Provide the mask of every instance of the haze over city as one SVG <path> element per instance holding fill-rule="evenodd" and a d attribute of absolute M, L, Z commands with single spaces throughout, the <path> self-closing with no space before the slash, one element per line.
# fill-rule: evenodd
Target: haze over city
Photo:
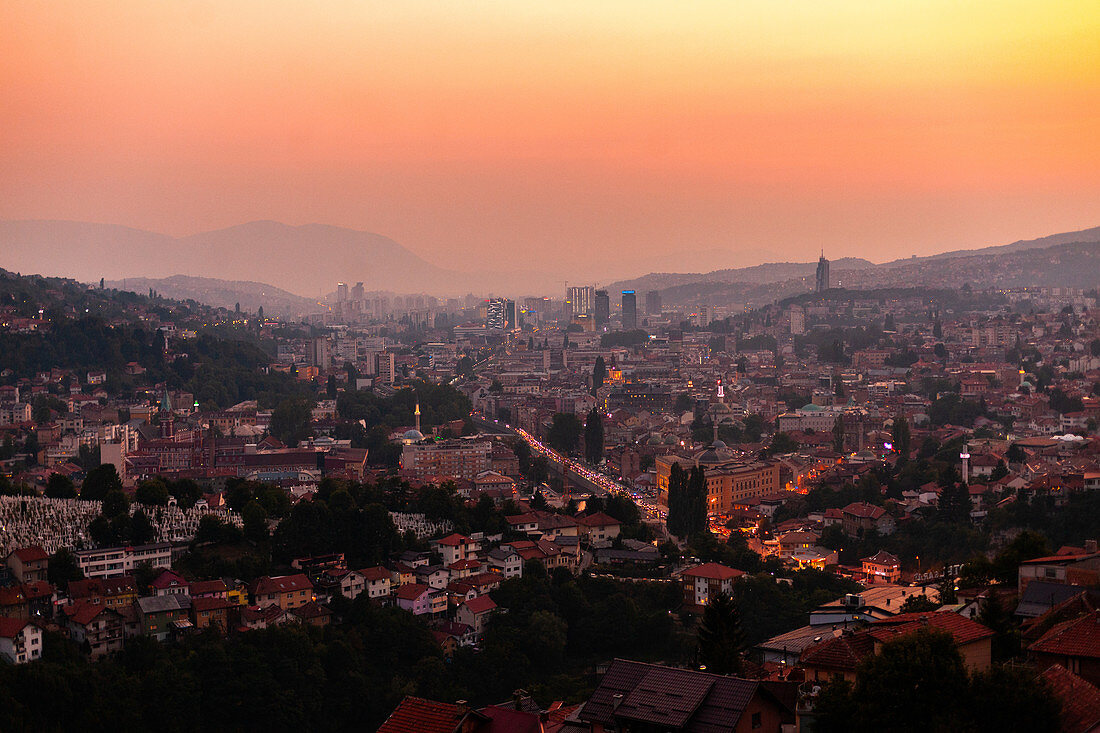
<path fill-rule="evenodd" d="M 83 3 L 5 3 L 0 12 L 4 134 L 0 149 L 0 218 L 77 220 L 123 225 L 180 237 L 261 219 L 348 227 L 387 236 L 433 264 L 462 271 L 553 270 L 559 277 L 616 278 L 652 271 L 698 271 L 775 261 L 812 261 L 820 251 L 876 261 L 1005 243 L 1100 223 L 1100 140 L 1095 133 L 1100 104 L 1100 12 L 1092 2 L 750 3 L 402 3 L 338 2 L 315 8 L 289 3 L 123 2 L 102 6 Z M 37 270 L 48 274 L 63 268 L 46 255 Z"/>

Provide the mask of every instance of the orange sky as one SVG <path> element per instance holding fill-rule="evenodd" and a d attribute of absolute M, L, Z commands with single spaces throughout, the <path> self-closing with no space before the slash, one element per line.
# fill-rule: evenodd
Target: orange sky
<path fill-rule="evenodd" d="M 796 2 L 725 0 L 721 2 L 368 2 L 185 2 L 122 0 L 101 3 L 4 1 L 0 6 L 0 218 L 57 218 L 112 222 L 181 235 L 256 219 L 337 224 L 387 234 L 420 254 L 460 268 L 491 261 L 496 268 L 662 254 L 676 247 L 693 250 L 762 248 L 784 259 L 813 259 L 818 250 L 876 260 L 1005 241 L 1100 225 L 1100 3 L 1083 2 Z"/>

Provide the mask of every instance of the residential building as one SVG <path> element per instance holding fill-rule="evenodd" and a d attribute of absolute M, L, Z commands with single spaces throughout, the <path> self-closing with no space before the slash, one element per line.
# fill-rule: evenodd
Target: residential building
<path fill-rule="evenodd" d="M 148 563 L 155 568 L 171 568 L 172 560 L 172 546 L 169 542 L 136 546 L 79 550 L 74 552 L 78 565 L 86 577 L 95 577 L 108 578 L 129 575 L 142 563 Z"/>
<path fill-rule="evenodd" d="M 253 582 L 250 592 L 253 605 L 264 607 L 274 604 L 285 610 L 289 610 L 313 601 L 313 584 L 305 574 L 298 574 L 272 577 L 264 576 Z"/>
<path fill-rule="evenodd" d="M 47 574 L 48 554 L 39 546 L 32 546 L 16 549 L 9 553 L 6 559 L 6 565 L 11 573 L 19 583 L 26 583 L 40 581 L 47 581 Z"/>
<path fill-rule="evenodd" d="M 40 659 L 42 652 L 42 644 L 43 628 L 35 622 L 12 618 L 0 617 L 0 659 L 12 664 L 23 664 Z"/>
<path fill-rule="evenodd" d="M 681 575 L 681 579 L 684 595 L 683 608 L 690 611 L 702 612 L 709 600 L 720 592 L 732 596 L 734 583 L 745 572 L 715 563 L 706 563 L 684 570 Z"/>

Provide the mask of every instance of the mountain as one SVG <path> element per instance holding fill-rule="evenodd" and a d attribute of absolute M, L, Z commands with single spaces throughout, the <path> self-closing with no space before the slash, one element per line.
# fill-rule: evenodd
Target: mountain
<path fill-rule="evenodd" d="M 373 233 L 316 224 L 292 226 L 270 221 L 260 221 L 180 238 L 121 226 L 63 221 L 24 220 L 0 222 L 0 249 L 4 254 L 0 265 L 15 271 L 56 274 L 88 281 L 169 277 L 181 271 L 197 277 L 270 283 L 291 293 L 316 295 L 331 291 L 337 281 L 364 282 L 365 289 L 456 294 L 468 291 L 488 274 L 466 275 L 432 265 L 387 237 Z"/>
<path fill-rule="evenodd" d="M 317 312 L 323 308 L 317 301 L 302 297 L 268 284 L 250 281 L 231 281 L 209 278 L 175 275 L 167 278 L 129 278 L 105 282 L 107 287 L 142 294 L 152 289 L 163 297 L 178 300 L 192 300 L 209 305 L 233 310 L 238 303 L 244 312 L 254 312 L 261 306 L 267 315 L 291 318 Z"/>

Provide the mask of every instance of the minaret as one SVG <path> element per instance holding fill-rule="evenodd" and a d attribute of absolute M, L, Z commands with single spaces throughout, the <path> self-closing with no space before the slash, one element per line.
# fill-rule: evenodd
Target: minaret
<path fill-rule="evenodd" d="M 960 454 L 962 480 L 964 485 L 968 485 L 969 481 L 968 473 L 970 456 L 969 449 L 969 445 L 965 443 L 963 450 Z"/>
<path fill-rule="evenodd" d="M 715 410 L 712 418 L 713 438 L 712 443 L 717 443 L 719 438 L 718 433 L 720 414 L 720 411 Z M 720 375 L 717 380 L 717 397 L 719 405 L 724 405 L 724 389 Z"/>
<path fill-rule="evenodd" d="M 415 428 L 417 432 L 421 432 L 421 421 L 420 417 L 421 413 L 418 400 L 415 409 Z"/>

